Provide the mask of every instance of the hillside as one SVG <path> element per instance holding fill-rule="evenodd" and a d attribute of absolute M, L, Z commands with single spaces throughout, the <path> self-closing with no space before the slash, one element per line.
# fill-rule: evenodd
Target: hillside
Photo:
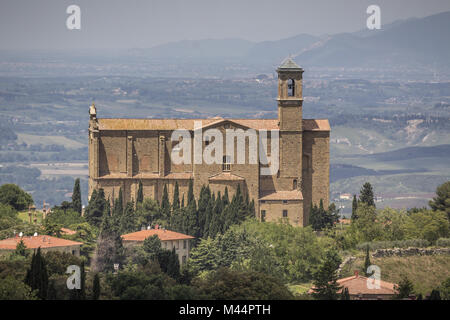
<path fill-rule="evenodd" d="M 380 267 L 381 271 L 381 279 L 393 283 L 398 283 L 405 274 L 413 284 L 416 293 L 420 293 L 424 296 L 428 294 L 450 276 L 450 271 L 448 267 L 450 263 L 450 256 L 446 255 L 436 255 L 434 256 L 420 256 L 398 257 L 371 258 L 371 263 Z M 342 273 L 342 277 L 350 276 L 354 274 L 354 270 L 358 270 L 362 275 L 362 270 L 364 263 L 364 257 L 361 256 L 351 263 L 345 266 Z"/>

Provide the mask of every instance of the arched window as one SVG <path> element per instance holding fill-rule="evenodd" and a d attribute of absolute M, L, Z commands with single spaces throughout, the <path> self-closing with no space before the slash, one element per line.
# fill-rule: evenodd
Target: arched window
<path fill-rule="evenodd" d="M 295 83 L 294 79 L 289 79 L 288 82 L 288 96 L 291 97 L 295 96 Z"/>

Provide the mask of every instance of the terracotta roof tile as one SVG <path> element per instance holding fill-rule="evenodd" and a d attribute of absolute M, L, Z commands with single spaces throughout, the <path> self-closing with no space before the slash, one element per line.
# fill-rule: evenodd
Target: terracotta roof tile
<path fill-rule="evenodd" d="M 268 130 L 274 130 L 279 129 L 278 123 L 278 119 L 219 119 L 215 118 L 209 119 L 134 119 L 102 118 L 98 120 L 99 130 L 172 130 L 179 129 L 194 130 L 194 121 L 202 121 L 203 127 L 207 126 L 217 124 L 227 120 L 243 126 L 257 130 L 265 129 Z M 327 119 L 303 119 L 303 126 L 305 131 L 330 131 L 330 126 Z"/>
<path fill-rule="evenodd" d="M 265 194 L 260 197 L 259 200 L 303 200 L 303 196 L 301 191 L 296 190 L 293 190 L 289 191 L 278 191 L 271 193 Z"/>
<path fill-rule="evenodd" d="M 46 235 L 40 235 L 36 236 L 27 236 L 11 238 L 5 239 L 0 241 L 0 249 L 7 250 L 15 250 L 18 244 L 22 239 L 27 249 L 36 249 L 40 247 L 43 248 L 62 247 L 69 246 L 82 245 L 83 243 L 50 236 Z"/>
<path fill-rule="evenodd" d="M 180 233 L 168 230 L 158 229 L 151 229 L 149 230 L 144 230 L 132 233 L 126 234 L 121 236 L 124 241 L 144 241 L 145 239 L 156 234 L 161 241 L 173 240 L 194 239 L 194 237 Z"/>
<path fill-rule="evenodd" d="M 394 288 L 395 284 L 380 280 L 380 289 L 369 289 L 367 285 L 367 277 L 356 275 L 348 277 L 337 280 L 339 285 L 348 289 L 350 295 L 361 295 L 359 294 L 366 295 L 392 295 L 396 294 L 395 290 Z M 307 292 L 311 293 L 314 291 L 311 289 Z M 376 281 L 371 279 L 370 281 Z"/>

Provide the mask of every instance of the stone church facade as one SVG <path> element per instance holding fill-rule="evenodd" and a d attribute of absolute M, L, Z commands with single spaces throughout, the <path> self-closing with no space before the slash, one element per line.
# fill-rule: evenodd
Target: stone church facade
<path fill-rule="evenodd" d="M 284 219 L 297 226 L 304 226 L 308 224 L 311 203 L 319 204 L 321 198 L 328 207 L 329 199 L 329 145 L 330 127 L 327 119 L 303 119 L 302 76 L 303 70 L 290 59 L 286 59 L 278 69 L 278 119 L 225 119 L 221 118 L 199 119 L 122 119 L 98 118 L 95 106 L 90 107 L 89 142 L 89 196 L 96 189 L 103 188 L 107 199 L 111 201 L 118 196 L 121 187 L 125 202 L 136 199 L 139 181 L 143 184 L 144 197 L 149 197 L 161 201 L 164 185 L 167 185 L 170 200 L 172 201 L 175 183 L 178 182 L 180 194 L 186 199 L 189 181 L 193 180 L 194 192 L 197 199 L 203 185 L 209 185 L 213 192 L 223 194 L 226 186 L 231 199 L 239 184 L 244 194 L 248 194 L 250 200 L 254 199 L 257 218 L 264 221 L 276 221 Z M 271 175 L 260 174 L 264 164 L 249 162 L 250 138 L 245 139 L 245 164 L 227 156 L 225 138 L 223 144 L 224 155 L 222 163 L 174 163 L 171 158 L 172 150 L 178 147 L 178 141 L 172 141 L 173 132 L 184 128 L 194 139 L 194 131 L 199 129 L 203 133 L 210 129 L 217 129 L 225 137 L 227 130 L 252 130 L 259 137 L 260 133 L 267 130 L 267 155 L 270 155 L 271 146 L 275 143 L 272 132 L 276 131 L 278 135 L 279 155 L 278 153 L 279 169 Z M 208 147 L 209 141 L 205 133 L 201 143 L 202 152 Z M 235 142 L 233 158 L 242 152 Z M 201 121 L 201 128 L 194 126 Z M 194 158 L 194 146 L 190 157 Z M 256 152 L 261 153 L 259 146 Z"/>

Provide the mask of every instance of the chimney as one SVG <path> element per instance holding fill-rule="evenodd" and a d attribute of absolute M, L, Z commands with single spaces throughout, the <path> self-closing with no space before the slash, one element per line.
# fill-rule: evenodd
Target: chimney
<path fill-rule="evenodd" d="M 354 272 L 356 278 L 358 278 L 359 274 L 359 272 L 360 271 L 356 270 Z"/>

